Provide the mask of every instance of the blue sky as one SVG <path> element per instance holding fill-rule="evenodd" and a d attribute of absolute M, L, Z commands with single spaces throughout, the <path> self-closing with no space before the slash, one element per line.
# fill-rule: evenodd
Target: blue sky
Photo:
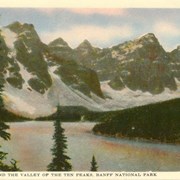
<path fill-rule="evenodd" d="M 0 25 L 3 26 L 7 25 L 15 21 L 19 21 L 22 23 L 33 23 L 40 37 L 43 42 L 48 43 L 53 40 L 59 37 L 63 38 L 71 47 L 75 47 L 79 45 L 84 39 L 88 39 L 92 45 L 100 47 L 109 47 L 123 42 L 129 40 L 136 38 L 146 33 L 150 32 L 154 33 L 165 50 L 170 51 L 180 45 L 180 9 L 151 9 L 147 8 L 135 9 L 122 9 L 118 8 L 112 9 L 102 9 L 98 8 L 94 9 L 76 9 L 78 8 L 68 9 L 57 8 L 50 9 L 46 8 L 42 9 L 18 8 L 1 8 L 0 11 L 1 18 L 0 19 Z"/>

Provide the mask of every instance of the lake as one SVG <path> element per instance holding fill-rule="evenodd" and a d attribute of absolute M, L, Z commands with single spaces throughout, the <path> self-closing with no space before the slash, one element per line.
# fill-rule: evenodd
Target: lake
<path fill-rule="evenodd" d="M 90 164 L 93 154 L 95 157 L 99 166 L 98 171 L 151 171 L 180 171 L 180 145 L 163 144 L 131 140 L 119 139 L 94 135 L 91 130 L 96 123 L 84 122 L 75 122 L 71 123 L 62 123 L 62 126 L 65 130 L 65 135 L 67 136 L 68 146 L 67 154 L 71 159 L 71 163 L 73 167 L 73 171 L 90 171 Z M 2 149 L 9 153 L 7 157 L 16 159 L 20 168 L 24 171 L 45 171 L 48 164 L 50 163 L 52 158 L 50 149 L 52 148 L 53 144 L 52 136 L 54 132 L 53 122 L 31 121 L 24 122 L 19 122 L 9 123 L 10 127 L 11 139 L 9 142 L 1 141 Z"/>

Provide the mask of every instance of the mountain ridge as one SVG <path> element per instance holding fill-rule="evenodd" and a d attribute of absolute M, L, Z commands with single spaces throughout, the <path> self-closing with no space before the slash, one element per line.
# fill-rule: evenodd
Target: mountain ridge
<path fill-rule="evenodd" d="M 101 81 L 108 80 L 112 81 L 108 84 L 114 89 L 119 90 L 123 89 L 126 86 L 133 90 L 138 90 L 147 91 L 153 94 L 157 94 L 163 92 L 166 87 L 172 90 L 176 90 L 177 88 L 174 77 L 173 69 L 171 67 L 170 62 L 172 58 L 173 53 L 170 54 L 165 51 L 154 34 L 152 33 L 148 33 L 133 40 L 127 41 L 123 43 L 117 45 L 110 48 L 101 49 L 97 47 L 93 47 L 88 40 L 84 40 L 78 47 L 70 51 L 71 57 L 68 57 L 81 65 L 96 71 L 100 80 Z M 58 55 L 62 53 L 62 51 L 58 53 L 55 54 Z"/>
<path fill-rule="evenodd" d="M 0 77 L 1 83 L 4 87 L 4 93 L 3 91 L 5 106 L 8 110 L 15 113 L 19 112 L 22 116 L 35 118 L 39 116 L 46 116 L 54 112 L 59 101 L 62 102 L 71 104 L 72 101 L 77 104 L 87 106 L 88 108 L 97 109 L 90 104 L 95 101 L 91 100 L 93 94 L 103 99 L 103 95 L 101 91 L 100 86 L 96 73 L 92 70 L 80 66 L 74 62 L 68 63 L 71 61 L 61 59 L 54 55 L 46 44 L 42 43 L 33 25 L 24 23 L 15 22 L 1 29 L 0 38 L 1 45 L 0 50 L 1 61 L 2 63 Z M 62 92 L 60 93 L 65 95 L 67 90 L 69 93 L 69 98 L 61 96 L 60 97 L 68 100 L 60 100 L 57 95 L 58 89 L 50 90 L 54 88 L 61 88 Z M 54 75 L 58 81 L 57 86 L 53 86 L 54 81 Z M 70 73 L 72 69 L 74 73 Z M 92 101 L 91 103 L 87 101 Z"/>
<path fill-rule="evenodd" d="M 15 22 L 1 29 L 0 34 L 0 55 L 1 59 L 0 76 L 0 82 L 4 87 L 3 97 L 6 109 L 17 114 L 30 118 L 35 118 L 49 115 L 54 113 L 58 104 L 62 106 L 82 106 L 92 111 L 107 111 L 127 108 L 159 101 L 164 101 L 168 99 L 179 97 L 179 89 L 180 85 L 178 77 L 179 48 L 171 53 L 166 53 L 154 35 L 150 33 L 138 39 L 119 44 L 119 45 L 103 49 L 93 46 L 86 40 L 82 42 L 81 47 L 73 49 L 61 38 L 53 41 L 47 45 L 41 41 L 33 25 L 31 24 Z M 169 61 L 174 64 L 169 65 Z"/>

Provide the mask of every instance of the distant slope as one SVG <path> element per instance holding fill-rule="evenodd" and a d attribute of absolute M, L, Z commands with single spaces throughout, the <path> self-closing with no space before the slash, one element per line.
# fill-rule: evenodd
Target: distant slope
<path fill-rule="evenodd" d="M 108 112 L 103 116 L 99 116 L 99 120 L 104 121 L 103 123 L 98 124 L 93 127 L 93 132 L 102 134 L 106 135 L 119 136 L 117 137 L 143 138 L 153 140 L 159 140 L 163 142 L 176 142 L 180 143 L 180 98 L 175 99 L 159 103 L 142 106 L 124 110 L 120 111 Z"/>

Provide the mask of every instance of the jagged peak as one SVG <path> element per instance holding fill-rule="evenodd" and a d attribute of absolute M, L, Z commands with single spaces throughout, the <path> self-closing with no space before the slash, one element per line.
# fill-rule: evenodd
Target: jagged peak
<path fill-rule="evenodd" d="M 90 44 L 90 43 L 86 38 L 82 43 L 86 44 Z"/>
<path fill-rule="evenodd" d="M 21 28 L 25 27 L 28 28 L 26 27 L 34 28 L 33 24 L 24 23 L 18 22 L 20 21 L 16 21 L 12 23 L 6 26 L 6 27 L 10 27 L 8 28 L 12 27 Z"/>
<path fill-rule="evenodd" d="M 147 33 L 143 35 L 142 34 L 141 38 L 145 37 L 143 38 L 150 38 L 148 37 L 152 38 L 156 38 L 157 37 L 153 34 L 155 33 Z"/>
<path fill-rule="evenodd" d="M 158 40 L 154 34 L 155 33 L 147 33 L 143 35 L 136 39 L 137 40 L 145 41 L 143 40 L 147 41 L 152 42 L 150 43 L 157 42 L 158 42 Z"/>
<path fill-rule="evenodd" d="M 87 47 L 91 47 L 92 49 L 92 46 L 90 42 L 86 39 L 78 46 L 78 48 Z"/>
<path fill-rule="evenodd" d="M 13 22 L 10 24 L 4 27 L 10 29 L 11 31 L 15 31 L 13 30 L 18 29 L 22 27 L 22 24 L 18 21 L 14 21 L 16 22 Z"/>
<path fill-rule="evenodd" d="M 49 43 L 48 46 L 56 46 L 60 45 L 64 46 L 69 47 L 68 43 L 65 41 L 63 40 L 65 39 L 63 39 L 60 37 L 56 39 Z"/>
<path fill-rule="evenodd" d="M 22 26 L 22 23 L 18 22 L 20 21 L 16 21 L 11 23 L 6 27 L 13 26 Z"/>
<path fill-rule="evenodd" d="M 32 24 L 24 23 L 18 22 L 20 21 L 16 21 L 4 27 L 7 28 L 14 32 L 19 33 L 24 31 L 28 31 L 26 30 L 33 32 L 35 32 L 34 25 Z"/>
<path fill-rule="evenodd" d="M 177 47 L 177 51 L 178 49 L 180 52 L 180 45 L 178 45 Z"/>

